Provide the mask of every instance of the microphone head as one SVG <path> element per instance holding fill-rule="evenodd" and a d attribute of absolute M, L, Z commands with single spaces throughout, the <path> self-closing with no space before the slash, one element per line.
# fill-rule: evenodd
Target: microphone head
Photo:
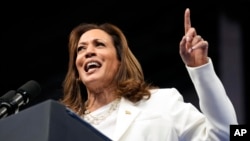
<path fill-rule="evenodd" d="M 17 93 L 21 94 L 23 96 L 24 102 L 24 103 L 28 103 L 29 100 L 34 98 L 38 95 L 39 95 L 41 91 L 41 87 L 39 83 L 33 80 L 31 80 L 27 82 L 23 85 L 17 89 Z"/>

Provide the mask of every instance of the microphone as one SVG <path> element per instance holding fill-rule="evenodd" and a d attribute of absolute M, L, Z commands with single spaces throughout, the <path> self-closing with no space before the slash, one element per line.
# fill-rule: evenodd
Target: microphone
<path fill-rule="evenodd" d="M 7 116 L 5 113 L 6 113 L 10 110 L 11 106 L 9 103 L 11 98 L 16 94 L 16 91 L 15 90 L 11 90 L 6 93 L 1 97 L 0 98 L 0 118 Z"/>
<path fill-rule="evenodd" d="M 9 100 L 14 96 L 16 91 L 15 90 L 11 90 L 9 91 L 2 96 L 0 98 L 0 104 L 3 102 L 5 102 Z"/>
<path fill-rule="evenodd" d="M 41 88 L 37 81 L 33 81 L 35 80 L 30 80 L 20 87 L 19 87 L 15 93 L 15 95 L 8 101 L 9 107 L 7 106 L 2 107 L 0 110 L 0 118 L 5 117 L 11 114 L 17 114 L 15 113 L 19 112 L 19 108 L 24 105 L 28 104 L 28 102 L 37 96 L 41 92 Z"/>

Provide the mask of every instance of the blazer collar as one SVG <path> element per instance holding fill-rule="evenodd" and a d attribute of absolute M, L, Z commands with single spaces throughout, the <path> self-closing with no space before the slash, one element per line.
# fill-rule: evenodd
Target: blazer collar
<path fill-rule="evenodd" d="M 131 102 L 122 97 L 121 99 L 120 106 L 118 110 L 118 113 L 116 126 L 114 134 L 114 140 L 119 140 L 129 127 L 140 112 L 141 110 L 134 105 L 135 104 Z"/>

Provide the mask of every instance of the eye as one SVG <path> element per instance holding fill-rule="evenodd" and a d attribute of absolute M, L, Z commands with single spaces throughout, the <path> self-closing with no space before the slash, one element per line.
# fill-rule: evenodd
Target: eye
<path fill-rule="evenodd" d="M 104 43 L 100 42 L 96 42 L 96 47 L 104 47 L 106 45 Z"/>
<path fill-rule="evenodd" d="M 77 48 L 77 52 L 79 52 L 85 49 L 85 47 L 84 46 L 80 46 Z"/>

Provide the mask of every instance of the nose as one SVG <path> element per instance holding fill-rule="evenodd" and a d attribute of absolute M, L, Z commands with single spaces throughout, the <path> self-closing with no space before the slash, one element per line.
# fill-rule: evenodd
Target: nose
<path fill-rule="evenodd" d="M 96 49 L 92 46 L 89 46 L 86 50 L 86 52 L 85 57 L 88 58 L 96 55 L 95 50 Z"/>

